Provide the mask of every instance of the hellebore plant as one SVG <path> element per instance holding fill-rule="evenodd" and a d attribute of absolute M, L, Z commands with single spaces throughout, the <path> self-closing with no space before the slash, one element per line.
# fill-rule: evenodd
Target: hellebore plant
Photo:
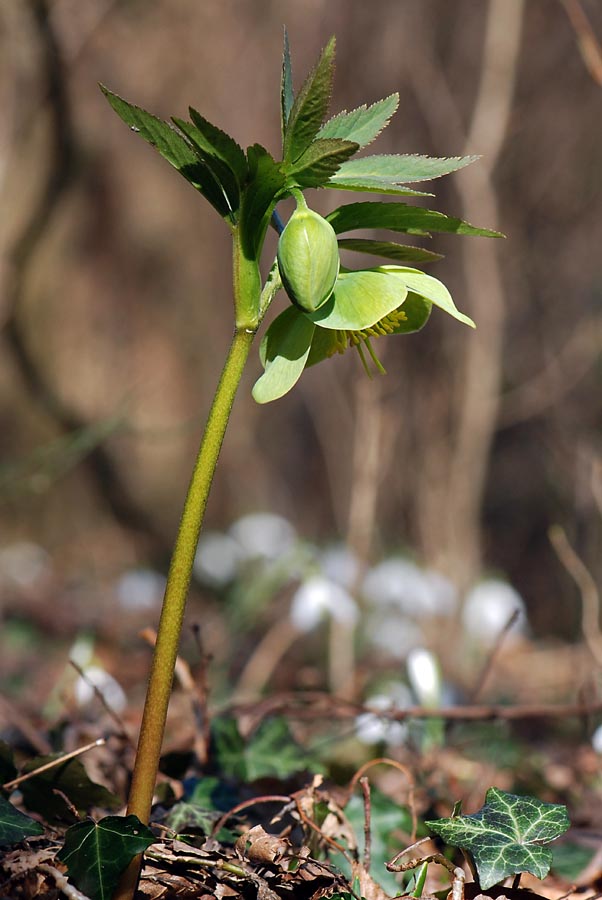
<path fill-rule="evenodd" d="M 399 201 L 399 197 L 428 196 L 407 186 L 452 172 L 472 162 L 476 157 L 440 159 L 417 155 L 371 155 L 350 159 L 378 136 L 398 107 L 398 94 L 326 120 L 334 71 L 335 39 L 331 39 L 295 97 L 288 44 L 285 34 L 281 87 L 282 158 L 276 161 L 266 149 L 255 143 L 245 153 L 235 140 L 190 108 L 190 122 L 176 117 L 170 125 L 102 87 L 107 100 L 121 119 L 151 145 L 213 206 L 231 232 L 233 248 L 234 335 L 214 398 L 189 487 L 169 573 L 146 700 L 127 812 L 148 823 L 185 604 L 197 543 L 215 467 L 236 391 L 254 338 L 269 307 L 283 286 L 290 301 L 268 328 L 260 344 L 260 359 L 265 371 L 253 388 L 254 399 L 262 404 L 279 398 L 291 389 L 306 368 L 350 347 L 356 347 L 367 370 L 366 350 L 379 371 L 383 371 L 370 341 L 383 335 L 414 333 L 424 326 L 434 305 L 473 328 L 475 323 L 458 311 L 442 282 L 406 264 L 431 262 L 441 256 L 423 249 L 394 242 L 337 236 L 360 229 L 380 229 L 422 236 L 440 232 L 496 237 L 499 233 L 473 226 L 459 219 Z M 363 202 L 340 206 L 324 218 L 307 208 L 304 191 L 322 188 L 382 194 L 396 198 L 395 203 Z M 394 263 L 352 272 L 339 266 L 339 248 L 374 255 Z M 281 233 L 277 257 L 263 286 L 259 266 L 266 233 L 270 223 Z M 298 207 L 283 231 L 275 206 L 291 195 Z M 129 887 L 121 887 L 120 897 L 133 895 L 136 873 L 130 866 Z"/>

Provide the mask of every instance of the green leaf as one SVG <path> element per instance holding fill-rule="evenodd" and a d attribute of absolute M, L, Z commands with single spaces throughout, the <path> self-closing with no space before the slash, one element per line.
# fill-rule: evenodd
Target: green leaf
<path fill-rule="evenodd" d="M 17 774 L 17 770 L 14 764 L 13 753 L 9 745 L 5 741 L 0 741 L 0 785 L 1 785 L 13 780 Z"/>
<path fill-rule="evenodd" d="M 67 867 L 69 877 L 76 887 L 92 900 L 111 900 L 121 875 L 133 858 L 147 849 L 156 840 L 148 827 L 144 826 L 136 816 L 132 815 L 126 817 L 108 816 L 96 823 L 90 820 L 74 824 L 66 833 L 64 846 L 57 856 Z"/>
<path fill-rule="evenodd" d="M 364 239 L 344 238 L 338 240 L 339 248 L 347 250 L 379 256 L 401 262 L 413 262 L 428 263 L 443 259 L 442 255 L 422 248 L 405 245 L 394 242 L 379 241 Z"/>
<path fill-rule="evenodd" d="M 93 807 L 116 809 L 121 805 L 121 801 L 103 786 L 91 781 L 80 759 L 73 759 L 25 780 L 20 787 L 24 804 L 28 809 L 40 813 L 48 822 L 63 821 L 73 822 L 73 815 L 64 799 L 57 791 L 65 795 L 80 815 L 84 815 Z M 46 763 L 57 759 L 60 755 L 54 754 L 31 759 L 24 768 L 24 773 L 33 771 Z"/>
<path fill-rule="evenodd" d="M 481 889 L 487 890 L 507 877 L 527 871 L 541 879 L 547 875 L 552 862 L 552 850 L 541 845 L 555 839 L 568 829 L 570 825 L 565 805 L 546 803 L 535 798 L 513 795 L 492 787 L 487 792 L 485 805 L 477 812 L 471 815 L 426 822 L 427 826 L 447 843 L 469 851 L 473 856 L 478 873 Z"/>
<path fill-rule="evenodd" d="M 128 126 L 154 147 L 190 183 L 206 198 L 222 217 L 228 217 L 231 212 L 224 189 L 208 166 L 202 162 L 183 136 L 167 123 L 113 93 L 104 86 L 100 85 L 102 91 L 113 109 Z"/>
<path fill-rule="evenodd" d="M 16 809 L 9 801 L 0 795 L 0 847 L 19 843 L 26 838 L 43 834 L 45 829 L 37 822 Z"/>
<path fill-rule="evenodd" d="M 350 112 L 343 111 L 325 123 L 318 133 L 318 138 L 337 138 L 354 141 L 363 147 L 372 142 L 388 124 L 396 110 L 399 102 L 399 95 L 395 93 L 367 107 L 366 104 Z"/>
<path fill-rule="evenodd" d="M 195 140 L 205 152 L 220 159 L 227 164 L 236 177 L 240 186 L 244 185 L 248 172 L 247 160 L 244 151 L 232 137 L 208 121 L 197 111 L 193 107 L 189 107 L 189 113 L 192 121 L 196 127 Z"/>
<path fill-rule="evenodd" d="M 335 39 L 333 36 L 324 49 L 316 66 L 308 75 L 291 108 L 283 144 L 283 160 L 288 163 L 293 162 L 306 150 L 317 134 L 328 110 L 334 72 Z"/>
<path fill-rule="evenodd" d="M 252 395 L 257 402 L 262 404 L 280 398 L 292 388 L 303 372 L 309 352 L 315 327 L 313 323 L 294 306 L 290 306 L 272 322 L 262 340 L 260 347 L 260 357 L 265 369 L 264 373 L 253 386 Z"/>
<path fill-rule="evenodd" d="M 352 142 L 335 139 L 315 140 L 296 162 L 285 168 L 286 173 L 299 187 L 319 187 L 326 184 L 329 177 L 336 172 L 340 165 L 357 151 L 358 145 Z"/>
<path fill-rule="evenodd" d="M 383 266 L 378 270 L 397 275 L 404 281 L 408 289 L 424 297 L 459 321 L 473 328 L 477 327 L 472 319 L 458 311 L 448 290 L 442 282 L 437 279 L 418 270 L 410 268 L 393 266 Z"/>
<path fill-rule="evenodd" d="M 458 218 L 447 216 L 439 212 L 399 203 L 361 202 L 343 206 L 336 209 L 326 217 L 333 227 L 336 233 L 365 228 L 381 228 L 395 231 L 428 236 L 430 232 L 452 233 L 491 237 L 504 237 L 500 232 L 476 227 Z"/>
<path fill-rule="evenodd" d="M 267 777 L 285 778 L 305 770 L 318 771 L 315 760 L 294 741 L 285 717 L 275 717 L 265 718 L 250 739 L 245 740 L 240 734 L 235 719 L 223 717 L 215 719 L 212 723 L 212 739 L 215 753 L 220 771 L 225 776 L 244 783 Z"/>
<path fill-rule="evenodd" d="M 323 328 L 342 330 L 362 330 L 373 325 L 388 314 L 402 305 L 407 295 L 407 289 L 403 280 L 379 270 L 364 270 L 355 272 L 343 273 L 339 275 L 332 295 L 322 306 L 308 317 L 313 322 Z"/>
<path fill-rule="evenodd" d="M 258 257 L 269 222 L 279 192 L 284 187 L 285 177 L 268 151 L 259 144 L 255 144 L 247 150 L 249 165 L 249 183 L 244 192 L 241 203 L 239 226 L 241 231 L 242 246 L 248 258 L 254 259 Z"/>
<path fill-rule="evenodd" d="M 292 77 L 292 70 L 287 29 L 284 26 L 284 43 L 282 69 L 281 88 L 281 122 L 282 138 L 284 143 L 285 134 L 290 114 L 294 101 L 294 97 Z"/>
<path fill-rule="evenodd" d="M 225 162 L 218 156 L 211 153 L 204 149 L 206 142 L 203 135 L 195 125 L 177 117 L 173 117 L 173 122 L 187 138 L 194 151 L 200 160 L 211 173 L 216 183 L 221 186 L 228 207 L 230 220 L 234 221 L 240 202 L 240 190 L 238 178 L 229 163 Z"/>
<path fill-rule="evenodd" d="M 551 848 L 553 856 L 552 867 L 554 874 L 558 875 L 568 882 L 574 882 L 578 881 L 579 877 L 590 863 L 596 852 L 595 848 L 591 846 L 585 846 L 569 840 L 558 844 Z"/>
<path fill-rule="evenodd" d="M 346 162 L 332 180 L 337 182 L 356 178 L 368 179 L 374 179 L 392 184 L 402 184 L 434 179 L 462 168 L 477 160 L 479 156 L 470 156 L 451 158 L 437 158 L 420 155 L 405 155 L 371 155 Z"/>

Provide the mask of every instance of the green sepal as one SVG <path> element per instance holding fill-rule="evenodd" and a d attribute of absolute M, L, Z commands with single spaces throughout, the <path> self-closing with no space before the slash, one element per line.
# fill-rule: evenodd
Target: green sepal
<path fill-rule="evenodd" d="M 402 308 L 406 318 L 393 327 L 392 335 L 399 334 L 406 334 L 415 333 L 421 330 L 426 324 L 430 316 L 432 308 L 432 302 L 423 296 L 409 290 Z"/>
<path fill-rule="evenodd" d="M 418 247 L 400 244 L 396 242 L 378 241 L 366 239 L 343 238 L 338 240 L 339 248 L 342 249 L 381 257 L 404 263 L 410 262 L 423 263 L 434 262 L 443 258 L 441 254 Z"/>
<path fill-rule="evenodd" d="M 258 259 L 268 225 L 279 193 L 285 185 L 285 177 L 268 151 L 258 143 L 248 148 L 247 153 L 249 168 L 249 182 L 242 196 L 239 223 L 243 251 L 248 258 Z"/>
<path fill-rule="evenodd" d="M 102 85 L 99 86 L 114 110 L 126 124 L 152 146 L 197 190 L 204 196 L 222 217 L 230 219 L 231 211 L 224 188 L 209 167 L 198 157 L 185 138 L 170 125 L 139 107 L 131 104 Z"/>
<path fill-rule="evenodd" d="M 385 265 L 378 268 L 379 270 L 399 277 L 410 290 L 425 298 L 457 320 L 473 328 L 477 327 L 473 320 L 458 310 L 446 286 L 439 280 L 419 270 L 411 268 Z"/>
<path fill-rule="evenodd" d="M 369 106 L 363 105 L 351 112 L 343 111 L 326 122 L 318 132 L 318 138 L 337 138 L 357 142 L 361 148 L 372 142 L 389 123 L 398 106 L 399 100 L 399 95 L 395 93 Z"/>
<path fill-rule="evenodd" d="M 289 115 L 283 143 L 283 158 L 286 163 L 294 162 L 309 146 L 316 136 L 323 122 L 327 112 L 331 94 L 334 71 L 335 39 L 333 36 L 324 49 L 316 65 L 308 75 L 294 101 Z"/>
<path fill-rule="evenodd" d="M 291 61 L 288 34 L 286 27 L 284 27 L 284 40 L 282 70 L 281 85 L 281 124 L 282 138 L 284 142 L 286 129 L 294 99 Z"/>
<path fill-rule="evenodd" d="M 336 139 L 321 139 L 313 142 L 303 154 L 293 163 L 283 168 L 290 181 L 301 188 L 328 186 L 328 180 L 339 168 L 351 156 L 359 149 L 359 145 L 353 142 Z"/>
<path fill-rule="evenodd" d="M 206 149 L 206 142 L 203 135 L 195 125 L 177 117 L 172 117 L 172 121 L 186 137 L 199 159 L 211 172 L 216 182 L 222 186 L 225 199 L 230 213 L 229 217 L 234 222 L 240 203 L 240 184 L 237 176 L 229 164 L 216 154 L 212 153 Z"/>
<path fill-rule="evenodd" d="M 370 327 L 388 314 L 402 305 L 407 295 L 407 288 L 402 280 L 379 270 L 364 270 L 355 272 L 341 273 L 338 278 L 332 296 L 317 310 L 308 316 L 314 323 L 322 328 L 342 330 L 360 330 Z"/>
<path fill-rule="evenodd" d="M 256 402 L 263 404 L 279 398 L 286 394 L 300 378 L 306 363 L 315 329 L 314 325 L 309 318 L 291 305 L 272 322 L 261 342 L 260 349 L 260 358 L 265 370 L 264 374 L 258 379 L 253 388 L 252 395 Z"/>
<path fill-rule="evenodd" d="M 490 237 L 505 237 L 501 233 L 493 230 L 476 227 L 456 217 L 449 217 L 439 212 L 398 202 L 394 203 L 361 202 L 338 207 L 326 217 L 337 233 L 366 228 L 380 228 L 417 235 L 429 236 L 430 232 L 451 233 Z"/>

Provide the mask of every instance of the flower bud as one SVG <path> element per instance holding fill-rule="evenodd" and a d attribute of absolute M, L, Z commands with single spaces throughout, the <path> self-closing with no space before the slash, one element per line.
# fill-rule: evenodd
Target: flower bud
<path fill-rule="evenodd" d="M 308 208 L 300 194 L 297 207 L 279 238 L 277 253 L 279 272 L 286 291 L 292 302 L 306 312 L 313 312 L 325 303 L 332 293 L 338 275 L 340 262 L 337 239 L 334 229 L 323 217 Z"/>

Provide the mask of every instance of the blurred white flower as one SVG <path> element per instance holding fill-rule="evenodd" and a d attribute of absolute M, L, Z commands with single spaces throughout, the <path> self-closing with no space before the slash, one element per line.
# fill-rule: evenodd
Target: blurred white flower
<path fill-rule="evenodd" d="M 380 607 L 387 606 L 399 608 L 404 614 L 416 619 L 428 618 L 437 615 L 448 615 L 454 612 L 456 601 L 455 591 L 451 583 L 436 572 L 422 570 L 411 561 L 398 557 L 392 557 L 378 564 L 369 570 L 364 580 L 362 591 L 368 603 Z"/>
<path fill-rule="evenodd" d="M 116 582 L 115 589 L 119 605 L 125 610 L 132 612 L 142 612 L 159 608 L 162 602 L 166 583 L 165 577 L 159 573 L 149 569 L 136 569 L 124 572 Z"/>
<path fill-rule="evenodd" d="M 595 752 L 602 755 L 602 724 L 595 729 L 591 739 L 592 746 Z"/>
<path fill-rule="evenodd" d="M 373 645 L 397 659 L 405 659 L 412 648 L 420 644 L 424 639 L 420 627 L 415 623 L 392 612 L 386 618 L 368 621 L 367 628 L 367 637 Z"/>
<path fill-rule="evenodd" d="M 234 580 L 243 554 L 238 541 L 230 535 L 212 531 L 207 531 L 201 535 L 197 549 L 193 568 L 195 574 L 201 581 L 214 587 L 222 587 Z"/>
<path fill-rule="evenodd" d="M 356 603 L 348 592 L 339 584 L 322 576 L 312 576 L 300 585 L 293 596 L 291 605 L 290 616 L 292 623 L 299 631 L 308 632 L 318 625 L 321 620 L 329 616 L 338 621 L 354 625 L 358 618 L 358 611 Z"/>
<path fill-rule="evenodd" d="M 329 578 L 348 589 L 353 588 L 359 572 L 359 563 L 357 558 L 351 549 L 346 544 L 337 544 L 324 550 L 320 555 L 320 562 L 322 570 L 325 576 Z"/>
<path fill-rule="evenodd" d="M 239 545 L 243 558 L 255 558 L 276 559 L 291 549 L 297 538 L 296 532 L 292 525 L 284 517 L 270 513 L 254 513 L 243 516 L 232 525 L 229 532 Z"/>
<path fill-rule="evenodd" d="M 32 588 L 42 583 L 52 575 L 52 564 L 50 556 L 42 547 L 31 542 L 22 541 L 14 543 L 0 549 L 0 582 L 23 589 Z"/>
<path fill-rule="evenodd" d="M 383 741 L 392 746 L 399 746 L 406 742 L 408 734 L 408 725 L 404 722 L 392 721 L 375 713 L 367 712 L 357 716 L 355 721 L 357 738 L 363 743 L 371 745 Z M 366 705 L 372 709 L 385 711 L 406 708 L 412 704 L 411 694 L 407 686 L 402 683 L 396 683 L 389 686 L 387 694 L 378 694 L 371 697 L 366 701 Z"/>
<path fill-rule="evenodd" d="M 110 708 L 117 713 L 123 712 L 127 705 L 127 697 L 120 684 L 105 670 L 97 666 L 90 666 L 84 670 L 86 678 L 79 676 L 75 684 L 74 690 L 76 702 L 79 707 L 84 707 L 92 703 L 95 698 L 94 686 L 102 695 Z"/>
<path fill-rule="evenodd" d="M 466 597 L 462 613 L 462 621 L 465 632 L 477 642 L 488 646 L 497 639 L 507 624 L 514 611 L 518 610 L 519 616 L 510 629 L 506 639 L 516 639 L 527 631 L 527 619 L 524 601 L 518 592 L 507 583 L 498 579 L 488 579 L 473 587 Z"/>
<path fill-rule="evenodd" d="M 441 705 L 442 693 L 442 681 L 440 669 L 436 656 L 428 649 L 421 647 L 416 647 L 410 651 L 406 662 L 408 677 L 412 688 L 420 705 L 435 708 Z"/>

